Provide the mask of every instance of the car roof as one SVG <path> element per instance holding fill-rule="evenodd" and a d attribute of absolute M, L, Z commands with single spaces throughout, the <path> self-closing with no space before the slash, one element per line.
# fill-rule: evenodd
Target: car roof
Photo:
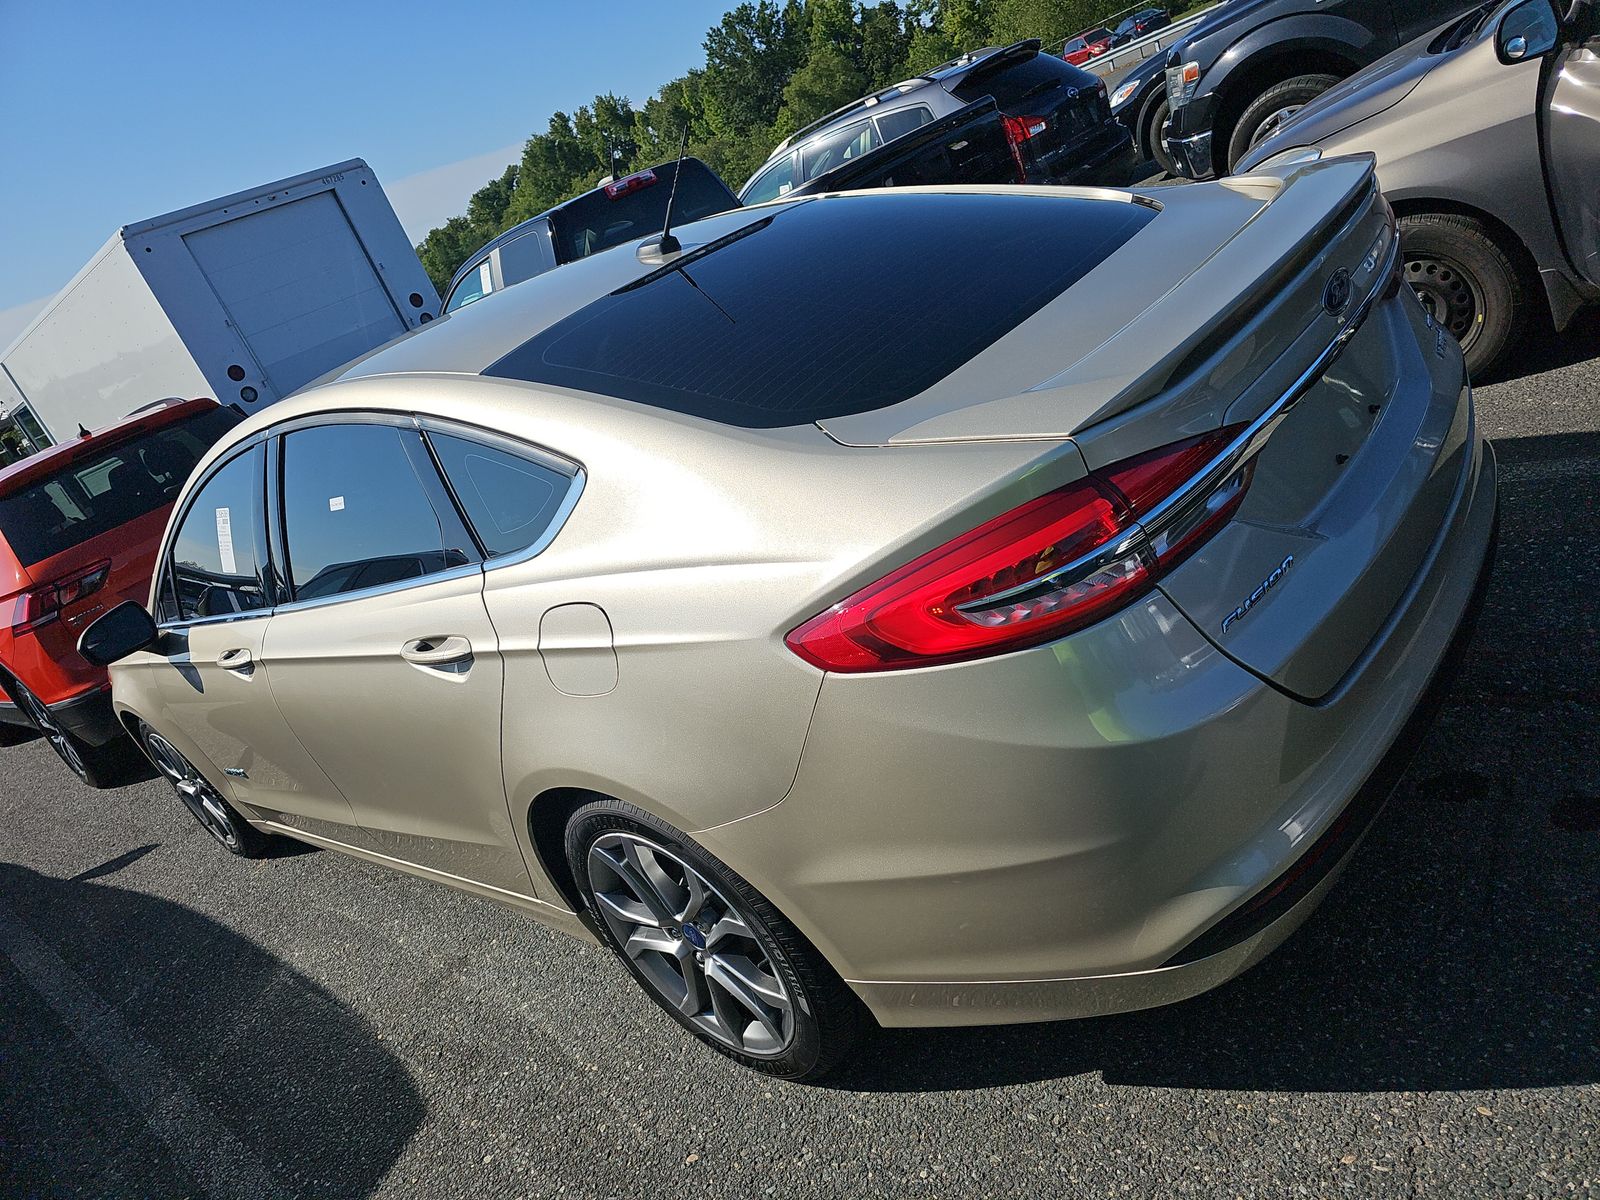
<path fill-rule="evenodd" d="M 100 452 L 106 448 L 159 428 L 180 422 L 221 406 L 213 399 L 199 398 L 188 400 L 173 399 L 141 410 L 115 423 L 44 449 L 0 470 L 0 494 L 8 494 L 49 477 L 74 462 Z"/>

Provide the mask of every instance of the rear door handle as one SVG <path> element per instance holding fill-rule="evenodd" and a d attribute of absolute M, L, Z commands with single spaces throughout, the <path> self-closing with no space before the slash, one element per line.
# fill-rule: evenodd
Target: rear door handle
<path fill-rule="evenodd" d="M 235 648 L 223 652 L 217 660 L 217 665 L 223 669 L 243 675 L 250 675 L 254 670 L 253 657 L 249 649 L 241 648 Z"/>
<path fill-rule="evenodd" d="M 470 641 L 465 637 L 456 635 L 441 637 L 431 637 L 414 639 L 406 643 L 401 650 L 402 657 L 410 663 L 426 666 L 441 666 L 461 663 L 471 658 L 472 652 Z"/>

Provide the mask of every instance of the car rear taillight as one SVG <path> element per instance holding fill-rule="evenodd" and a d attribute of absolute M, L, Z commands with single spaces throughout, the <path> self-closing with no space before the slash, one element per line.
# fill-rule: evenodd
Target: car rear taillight
<path fill-rule="evenodd" d="M 608 198 L 615 200 L 657 183 L 657 178 L 653 170 L 644 170 L 605 185 L 604 191 Z"/>
<path fill-rule="evenodd" d="M 1005 116 L 1003 120 L 1007 136 L 1013 145 L 1018 145 L 1044 132 L 1048 127 L 1048 119 L 1043 116 Z"/>
<path fill-rule="evenodd" d="M 797 655 L 823 670 L 850 673 L 906 669 L 986 657 L 1052 641 L 1101 620 L 1128 605 L 1227 523 L 1242 502 L 1253 472 L 1254 460 L 1229 457 L 1244 427 L 1236 425 L 1112 465 L 1080 481 L 1030 501 L 921 556 L 789 632 L 785 642 Z"/>
<path fill-rule="evenodd" d="M 14 609 L 11 626 L 14 635 L 30 633 L 55 621 L 63 609 L 101 589 L 107 580 L 111 566 L 110 560 L 104 560 L 91 567 L 61 580 L 34 588 L 20 595 Z"/>

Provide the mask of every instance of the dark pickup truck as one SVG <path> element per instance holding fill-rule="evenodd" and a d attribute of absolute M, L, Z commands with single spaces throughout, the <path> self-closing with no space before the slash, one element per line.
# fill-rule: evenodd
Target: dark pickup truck
<path fill-rule="evenodd" d="M 1483 4 L 1483 0 L 1228 0 L 1172 47 L 1166 59 L 1169 115 L 1164 132 L 1176 173 L 1192 179 L 1208 179 L 1227 174 L 1253 145 L 1271 135 L 1281 124 L 1317 95 L 1406 43 Z"/>

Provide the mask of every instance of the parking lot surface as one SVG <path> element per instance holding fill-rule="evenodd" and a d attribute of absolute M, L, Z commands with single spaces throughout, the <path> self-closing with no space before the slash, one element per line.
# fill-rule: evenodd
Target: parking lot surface
<path fill-rule="evenodd" d="M 253 863 L 227 857 L 156 781 L 99 794 L 79 787 L 39 741 L 0 752 L 0 1195 L 29 1197 L 1002 1196 L 1570 1196 L 1600 1191 L 1600 445 L 1600 326 L 1592 316 L 1566 335 L 1534 337 L 1510 374 L 1479 387 L 1479 413 L 1503 463 L 1501 553 L 1488 605 L 1458 685 L 1389 806 L 1320 912 L 1274 956 L 1233 984 L 1181 1006 L 1128 1016 L 1042 1026 L 881 1033 L 847 1072 L 817 1087 L 772 1083 L 712 1054 L 659 1013 L 609 958 L 493 904 L 334 854 L 296 849 Z"/>

